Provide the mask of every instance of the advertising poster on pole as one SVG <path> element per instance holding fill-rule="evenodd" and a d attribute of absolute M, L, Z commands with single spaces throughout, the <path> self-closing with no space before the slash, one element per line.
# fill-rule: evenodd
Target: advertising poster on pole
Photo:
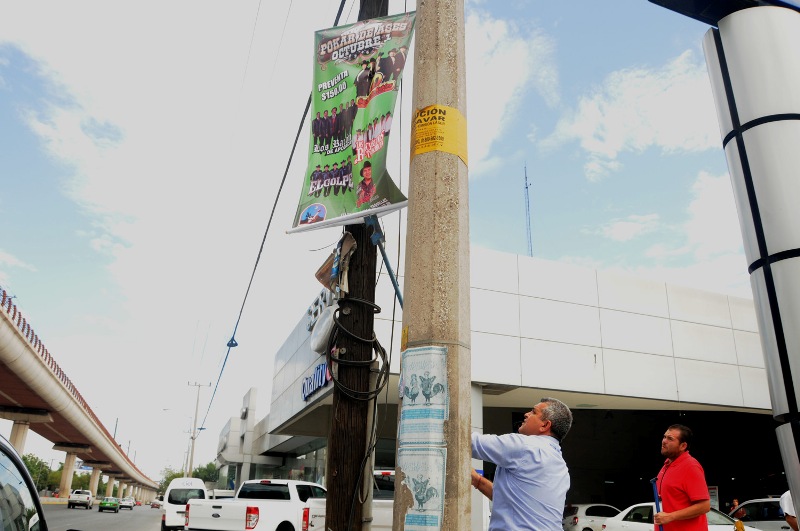
<path fill-rule="evenodd" d="M 407 204 L 407 199 L 393 181 L 386 168 L 388 142 L 392 129 L 395 104 L 414 29 L 415 12 L 361 21 L 351 25 L 332 28 L 316 32 L 308 162 L 293 226 L 289 233 L 355 222 L 366 215 L 379 215 L 399 209 Z"/>

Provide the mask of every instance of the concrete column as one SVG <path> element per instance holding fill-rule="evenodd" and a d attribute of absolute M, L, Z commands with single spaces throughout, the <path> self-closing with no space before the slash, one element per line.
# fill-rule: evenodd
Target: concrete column
<path fill-rule="evenodd" d="M 239 477 L 240 479 L 240 483 L 247 480 L 251 479 L 250 476 L 250 462 L 243 462 L 241 466 L 241 472 Z"/>
<path fill-rule="evenodd" d="M 71 487 L 76 463 L 76 454 L 68 452 L 66 455 L 66 459 L 64 464 L 59 491 L 60 492 L 59 496 L 63 497 L 66 493 L 67 497 L 71 491 Z"/>
<path fill-rule="evenodd" d="M 472 489 L 471 501 L 472 505 L 471 518 L 471 527 L 472 531 L 482 531 L 488 527 L 489 513 L 489 500 L 480 492 L 476 489 Z M 472 406 L 471 410 L 472 432 L 483 434 L 483 391 L 480 385 L 472 384 Z M 478 459 L 472 459 L 472 468 L 483 471 L 484 467 L 483 461 Z"/>
<path fill-rule="evenodd" d="M 113 494 L 113 489 L 114 483 L 115 481 L 113 477 L 108 476 L 108 484 L 107 482 L 105 497 L 111 497 Z"/>
<path fill-rule="evenodd" d="M 97 468 L 94 468 L 91 473 L 89 489 L 93 497 L 97 498 L 97 491 L 101 474 L 101 470 Z"/>
<path fill-rule="evenodd" d="M 30 427 L 30 423 L 27 421 L 14 421 L 10 435 L 10 442 L 20 455 L 24 455 L 24 449 L 27 436 Z"/>
<path fill-rule="evenodd" d="M 725 151 L 737 206 L 753 293 L 774 418 L 781 425 L 776 429 L 787 478 L 796 508 L 800 506 L 800 330 L 796 325 L 800 319 L 800 226 L 796 207 L 800 202 L 800 180 L 796 177 L 800 164 L 800 62 L 796 59 L 800 46 L 800 13 L 788 8 L 765 6 L 737 11 L 719 20 L 718 29 L 712 28 L 706 34 L 703 42 Z"/>
<path fill-rule="evenodd" d="M 124 491 L 126 487 L 126 483 L 120 481 L 117 488 L 117 497 L 120 498 L 124 497 Z"/>
<path fill-rule="evenodd" d="M 417 384 L 426 396 L 418 396 L 415 403 L 431 401 L 431 409 L 444 408 L 444 423 L 431 419 L 424 437 L 410 435 L 406 425 L 414 420 L 412 400 L 403 398 L 398 436 L 398 476 L 405 476 L 405 484 L 395 496 L 393 530 L 399 531 L 405 527 L 405 517 L 413 512 L 446 531 L 462 531 L 471 527 L 470 439 L 471 419 L 470 282 L 468 181 L 466 141 L 466 104 L 463 0 L 429 0 L 417 4 L 412 131 L 404 292 L 403 335 L 407 340 L 401 357 L 401 373 L 405 388 Z M 420 513 L 413 508 L 413 498 L 407 488 L 419 475 L 438 489 L 443 485 L 446 495 L 440 500 L 431 497 L 431 510 Z M 444 385 L 439 395 L 429 385 Z"/>

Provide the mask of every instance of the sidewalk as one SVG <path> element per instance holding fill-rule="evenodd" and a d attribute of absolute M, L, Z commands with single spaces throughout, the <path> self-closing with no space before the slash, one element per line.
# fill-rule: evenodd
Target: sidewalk
<path fill-rule="evenodd" d="M 43 505 L 46 504 L 57 504 L 66 505 L 68 501 L 68 499 L 67 498 L 45 497 L 40 497 L 40 500 Z"/>

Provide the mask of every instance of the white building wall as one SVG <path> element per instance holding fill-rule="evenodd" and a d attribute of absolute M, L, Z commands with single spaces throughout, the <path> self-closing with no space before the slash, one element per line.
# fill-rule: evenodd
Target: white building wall
<path fill-rule="evenodd" d="M 477 383 L 529 387 L 638 398 L 690 402 L 720 406 L 765 409 L 771 408 L 753 301 L 599 270 L 476 248 L 471 249 L 472 380 Z M 277 355 L 269 429 L 277 427 L 325 394 L 321 392 L 302 402 L 301 383 L 325 359 L 309 349 L 305 317 L 297 325 Z M 393 343 L 391 321 L 394 292 L 390 280 L 383 274 L 376 290 L 376 301 L 383 311 L 376 317 L 375 332 L 385 348 L 393 351 L 392 372 L 398 374 L 402 311 L 396 307 Z"/>

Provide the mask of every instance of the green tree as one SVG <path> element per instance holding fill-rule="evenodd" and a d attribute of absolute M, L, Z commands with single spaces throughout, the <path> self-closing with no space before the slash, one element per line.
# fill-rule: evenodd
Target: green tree
<path fill-rule="evenodd" d="M 162 479 L 159 485 L 159 493 L 165 493 L 167 488 L 172 480 L 176 478 L 183 477 L 183 471 L 177 471 L 169 467 L 167 467 L 162 470 Z"/>
<path fill-rule="evenodd" d="M 48 476 L 47 483 L 47 489 L 51 491 L 55 491 L 60 485 L 62 472 L 59 468 L 59 470 L 51 471 Z"/>
<path fill-rule="evenodd" d="M 208 464 L 195 468 L 192 474 L 193 477 L 200 478 L 205 482 L 216 483 L 219 477 L 219 473 L 214 462 L 209 462 Z"/>
<path fill-rule="evenodd" d="M 48 483 L 50 471 L 49 464 L 33 454 L 24 454 L 22 459 L 35 483 L 37 491 L 40 491 L 46 488 Z"/>
<path fill-rule="evenodd" d="M 71 489 L 73 490 L 77 489 L 84 490 L 89 490 L 90 478 L 91 480 L 90 474 L 83 473 L 77 474 L 77 473 L 73 475 Z"/>

